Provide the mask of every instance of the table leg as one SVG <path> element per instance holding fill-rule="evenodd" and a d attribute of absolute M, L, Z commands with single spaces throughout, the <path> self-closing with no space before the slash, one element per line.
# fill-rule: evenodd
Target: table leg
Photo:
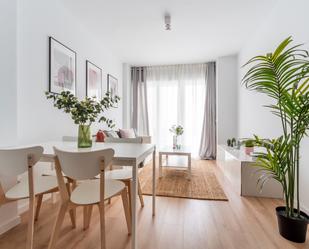
<path fill-rule="evenodd" d="M 156 150 L 154 150 L 153 153 L 153 177 L 152 194 L 152 212 L 153 216 L 155 215 L 156 201 Z"/>
<path fill-rule="evenodd" d="M 138 172 L 138 165 L 136 161 L 135 161 L 132 168 L 133 174 L 132 180 L 131 195 L 132 196 L 131 200 L 132 224 L 131 223 L 132 229 L 131 247 L 132 249 L 136 249 L 138 248 L 137 241 L 137 212 L 136 208 L 137 200 L 138 186 L 137 182 Z"/>
<path fill-rule="evenodd" d="M 189 180 L 191 180 L 191 154 L 189 154 L 188 157 L 188 162 L 189 176 Z"/>
<path fill-rule="evenodd" d="M 163 176 L 162 171 L 162 153 L 159 152 L 159 177 L 161 178 Z"/>

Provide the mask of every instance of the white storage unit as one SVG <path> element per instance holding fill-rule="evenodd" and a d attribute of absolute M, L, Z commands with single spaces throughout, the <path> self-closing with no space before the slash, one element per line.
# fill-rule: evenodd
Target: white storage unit
<path fill-rule="evenodd" d="M 257 186 L 258 178 L 261 176 L 262 172 L 255 172 L 259 169 L 254 166 L 254 161 L 251 156 L 246 155 L 242 149 L 238 150 L 238 149 L 231 148 L 224 145 L 217 145 L 217 162 L 224 174 L 232 184 L 233 188 L 242 196 L 264 197 L 273 198 L 283 198 L 283 191 L 281 186 L 278 182 L 273 179 L 271 179 L 265 183 L 264 187 L 261 189 Z"/>

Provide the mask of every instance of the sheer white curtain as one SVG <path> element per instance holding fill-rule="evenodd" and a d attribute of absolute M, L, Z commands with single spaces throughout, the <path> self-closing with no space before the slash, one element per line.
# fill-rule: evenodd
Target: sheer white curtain
<path fill-rule="evenodd" d="M 159 149 L 166 146 L 172 146 L 172 135 L 168 130 L 173 125 L 182 125 L 184 128 L 184 133 L 181 137 L 182 144 L 191 148 L 193 156 L 197 156 L 199 149 L 201 137 L 204 111 L 206 87 L 205 80 L 207 69 L 206 64 L 191 64 L 187 65 L 182 65 L 160 66 L 147 67 L 147 95 L 148 103 L 149 125 L 150 134 Z"/>

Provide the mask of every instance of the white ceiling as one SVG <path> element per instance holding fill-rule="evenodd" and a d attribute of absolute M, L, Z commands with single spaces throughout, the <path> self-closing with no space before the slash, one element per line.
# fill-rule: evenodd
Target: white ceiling
<path fill-rule="evenodd" d="M 62 0 L 66 7 L 107 46 L 120 57 L 122 61 L 135 65 L 172 64 L 202 62 L 213 60 L 220 56 L 237 53 L 254 32 L 272 8 L 276 0 L 109 0 Z M 172 31 L 164 31 L 164 12 L 169 12 L 171 16 Z"/>

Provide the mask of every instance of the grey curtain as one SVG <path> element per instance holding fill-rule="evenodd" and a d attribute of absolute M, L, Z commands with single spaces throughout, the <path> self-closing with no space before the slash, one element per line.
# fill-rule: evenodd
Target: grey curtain
<path fill-rule="evenodd" d="M 215 62 L 207 63 L 206 80 L 205 78 L 206 88 L 206 93 L 204 111 L 204 118 L 203 123 L 201 140 L 199 154 L 202 159 L 216 159 L 216 67 Z"/>
<path fill-rule="evenodd" d="M 131 76 L 132 96 L 131 113 L 132 121 L 131 119 L 132 126 L 136 131 L 138 135 L 149 135 L 149 128 L 148 109 L 147 98 L 146 67 L 131 67 Z"/>

